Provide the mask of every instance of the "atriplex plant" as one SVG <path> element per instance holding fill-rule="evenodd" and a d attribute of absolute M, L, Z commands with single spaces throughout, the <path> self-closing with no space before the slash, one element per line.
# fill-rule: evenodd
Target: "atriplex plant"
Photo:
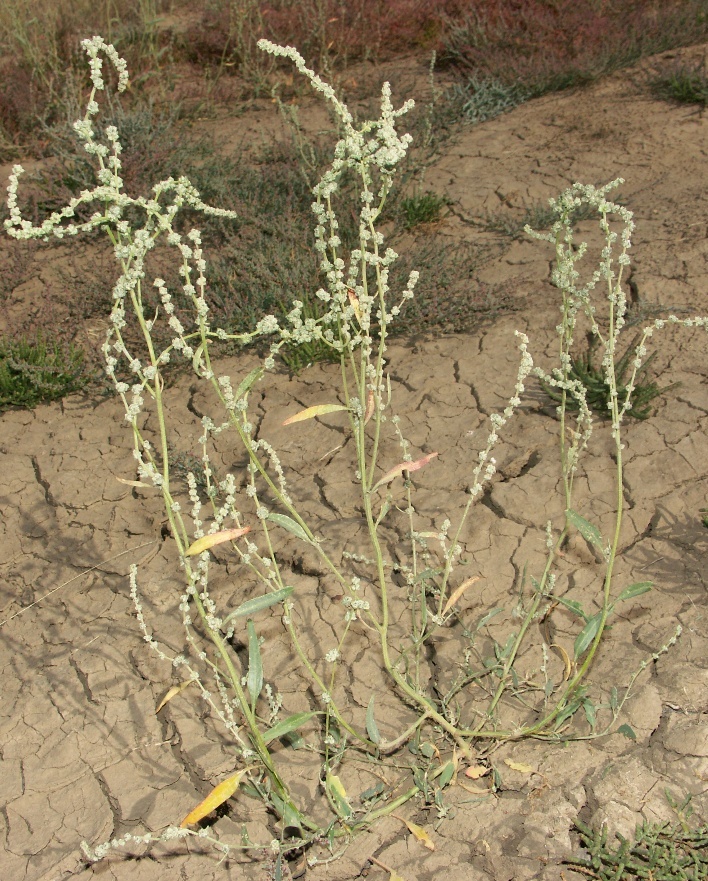
<path fill-rule="evenodd" d="M 266 314 L 252 334 L 230 335 L 210 325 L 200 231 L 179 232 L 178 213 L 184 207 L 228 218 L 234 214 L 205 205 L 185 177 L 159 182 L 147 198 L 123 193 L 118 132 L 108 125 L 102 144 L 93 129 L 104 54 L 117 70 L 119 92 L 128 85 L 126 66 L 113 47 L 96 37 L 83 43 L 90 59 L 93 86 L 85 117 L 74 125 L 86 151 L 97 159 L 99 183 L 36 227 L 22 218 L 16 199 L 21 166 L 14 167 L 8 190 L 8 234 L 20 239 L 61 237 L 101 229 L 111 238 L 121 270 L 103 354 L 133 433 L 139 480 L 160 490 L 186 584 L 180 606 L 191 657 L 171 652 L 155 638 L 144 616 L 135 566 L 130 575 L 131 592 L 144 639 L 197 687 L 232 739 L 236 769 L 184 823 L 159 834 L 127 835 L 86 853 L 96 860 L 118 845 L 209 833 L 188 828 L 240 789 L 262 800 L 280 820 L 272 842 L 214 843 L 225 851 L 259 848 L 282 855 L 317 840 L 333 845 L 420 793 L 444 815 L 443 788 L 453 780 L 459 759 L 472 761 L 474 746 L 531 737 L 556 741 L 569 736 L 594 737 L 611 729 L 636 674 L 620 695 L 614 687 L 601 704 L 589 697 L 586 679 L 616 604 L 650 589 L 647 582 L 612 591 L 622 516 L 622 421 L 629 409 L 648 337 L 667 321 L 656 321 L 643 332 L 622 399 L 617 392 L 614 357 L 626 307 L 621 283 L 633 226 L 630 212 L 605 198 L 619 180 L 600 189 L 576 185 L 551 202 L 557 218 L 549 233 L 535 236 L 555 244 L 558 262 L 552 280 L 562 293 L 562 321 L 558 328 L 560 364 L 550 375 L 535 371 L 560 393 L 560 450 L 564 518 L 546 527 L 546 563 L 506 620 L 492 608 L 472 626 L 458 610 L 459 601 L 478 579 L 459 577 L 469 512 L 496 471 L 493 453 L 500 432 L 515 413 L 533 366 L 525 334 L 516 333 L 521 357 L 514 393 L 503 412 L 491 415 L 491 431 L 473 469 L 467 499 L 454 527 L 447 518 L 430 531 L 413 505 L 412 475 L 438 454 L 412 455 L 394 408 L 386 366 L 387 336 L 403 302 L 414 295 L 416 272 L 394 300 L 387 280 L 396 256 L 376 226 L 411 138 L 396 132 L 396 122 L 413 104 L 393 110 L 388 84 L 383 86 L 380 117 L 357 128 L 347 108 L 294 50 L 262 41 L 261 49 L 288 58 L 335 109 L 343 131 L 332 164 L 314 190 L 315 240 L 327 286 L 315 292 L 327 309 L 321 318 L 304 318 L 302 302 L 295 301 L 284 323 Z M 275 367 L 274 357 L 284 345 L 321 341 L 339 356 L 341 384 L 338 403 L 314 404 L 290 418 L 291 423 L 341 411 L 348 421 L 354 457 L 349 463 L 359 498 L 355 514 L 365 529 L 368 551 L 338 554 L 322 536 L 323 520 L 310 523 L 275 449 L 256 430 L 248 409 L 251 390 Z M 614 525 L 610 541 L 574 510 L 574 481 L 594 425 L 582 384 L 571 377 L 571 348 L 578 318 L 584 314 L 603 347 L 616 466 Z M 221 404 L 221 416 L 202 418 L 201 473 L 188 472 L 189 514 L 177 498 L 164 394 L 163 367 L 174 357 L 183 358 Z M 335 586 L 343 600 L 332 608 L 334 639 L 321 657 L 312 657 L 304 613 L 281 546 L 294 541 L 319 560 L 323 585 Z M 278 606 L 294 662 L 310 681 L 311 709 L 281 716 L 282 700 L 266 681 L 256 618 Z M 595 547 L 604 564 L 603 588 L 592 612 L 557 589 L 558 553 L 573 529 Z M 308 811 L 292 794 L 279 740 L 299 731 L 317 754 L 324 807 Z M 183 292 L 194 308 L 191 327 L 177 319 L 172 294 L 163 278 L 154 279 L 162 308 L 148 312 L 145 284 L 148 256 L 161 239 L 177 251 Z M 241 571 L 262 589 L 235 609 L 222 609 L 209 581 L 212 549 L 224 542 L 241 561 Z M 211 342 L 228 338 L 245 344 L 265 336 L 272 342 L 262 365 L 235 384 L 211 362 Z M 606 243 L 599 268 L 581 288 L 576 267 L 586 247 L 574 248 L 571 217 L 582 203 L 595 206 Z M 533 622 L 546 619 L 559 603 L 581 619 L 571 653 L 563 649 L 564 665 L 555 673 L 547 644 L 529 648 Z M 371 691 L 367 709 L 350 705 L 344 692 L 351 661 L 373 633 L 387 686 Z M 371 788 L 356 804 L 340 779 L 352 750 L 366 756 L 374 773 L 407 743 L 409 751 L 396 757 L 398 783 Z M 357 176 L 360 194 L 358 248 L 342 254 L 334 202 L 344 174 Z M 212 452 L 229 432 L 248 459 L 242 472 L 216 479 Z M 453 638 L 456 646 L 449 669 L 435 669 L 430 648 Z M 383 740 L 375 718 L 382 701 L 389 717 L 406 719 L 394 736 Z M 598 281 L 607 285 L 608 317 L 598 321 L 590 296 Z M 153 342 L 156 321 L 166 320 L 173 333 L 172 343 L 160 352 Z M 145 347 L 129 351 L 122 332 L 130 320 L 138 323 Z M 148 436 L 142 416 L 146 397 L 157 420 L 156 437 Z M 391 441 L 401 447 L 398 463 L 382 465 L 382 448 Z M 86 222 L 71 222 L 78 209 L 94 204 L 99 208 Z M 615 255 L 618 235 L 610 223 L 622 222 L 620 254 Z M 566 406 L 571 397 L 579 404 L 576 418 Z M 706 326 L 706 319 L 689 319 L 687 326 Z M 120 379 L 122 369 L 133 375 L 132 385 Z"/>

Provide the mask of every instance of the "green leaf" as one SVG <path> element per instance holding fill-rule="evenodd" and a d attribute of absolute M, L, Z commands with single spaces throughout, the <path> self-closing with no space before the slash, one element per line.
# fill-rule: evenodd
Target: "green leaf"
<path fill-rule="evenodd" d="M 248 665 L 247 685 L 251 699 L 251 709 L 255 712 L 255 706 L 263 686 L 263 671 L 259 640 L 252 620 L 249 618 L 247 622 L 249 666 Z"/>
<path fill-rule="evenodd" d="M 275 513 L 269 513 L 267 519 L 299 538 L 311 544 L 311 540 L 301 526 L 293 519 L 286 515 Z"/>
<path fill-rule="evenodd" d="M 635 742 L 637 738 L 635 733 L 631 726 L 625 723 L 618 728 L 618 733 L 622 734 L 627 738 Z"/>
<path fill-rule="evenodd" d="M 619 705 L 618 692 L 616 687 L 612 687 L 610 694 L 610 706 L 613 712 L 616 713 Z"/>
<path fill-rule="evenodd" d="M 583 629 L 576 638 L 574 645 L 574 655 L 576 660 L 580 658 L 588 648 L 596 636 L 599 628 L 602 615 L 602 610 L 590 618 Z"/>
<path fill-rule="evenodd" d="M 588 699 L 583 700 L 583 706 L 588 724 L 594 730 L 596 722 L 596 709 L 593 703 Z"/>
<path fill-rule="evenodd" d="M 572 612 L 587 622 L 589 619 L 579 602 L 572 600 L 568 600 L 562 597 L 555 596 L 554 599 Z"/>
<path fill-rule="evenodd" d="M 452 779 L 455 771 L 455 767 L 453 761 L 448 761 L 444 767 L 438 779 L 438 784 L 441 789 L 448 785 Z"/>
<path fill-rule="evenodd" d="M 498 614 L 503 611 L 503 607 L 496 607 L 484 615 L 480 620 L 476 626 L 475 629 L 477 632 L 485 626 Z"/>
<path fill-rule="evenodd" d="M 617 598 L 616 602 L 618 602 L 638 596 L 651 590 L 653 586 L 653 582 L 640 582 L 631 585 L 623 590 Z"/>
<path fill-rule="evenodd" d="M 348 819 L 352 814 L 352 810 L 348 802 L 346 791 L 339 777 L 336 775 L 328 773 L 326 777 L 326 786 L 338 813 L 343 818 Z"/>
<path fill-rule="evenodd" d="M 375 744 L 380 744 L 381 738 L 374 716 L 374 709 L 375 695 L 372 694 L 367 708 L 366 719 L 366 731 L 371 741 Z"/>
<path fill-rule="evenodd" d="M 268 730 L 263 735 L 263 740 L 266 745 L 271 742 L 284 736 L 289 734 L 299 728 L 319 713 L 315 711 L 307 711 L 294 714 L 279 722 Z"/>
<path fill-rule="evenodd" d="M 249 392 L 252 387 L 261 377 L 265 373 L 264 368 L 261 367 L 257 367 L 250 372 L 242 381 L 237 388 L 234 394 L 235 401 L 238 401 Z"/>
<path fill-rule="evenodd" d="M 284 600 L 294 591 L 294 587 L 290 586 L 259 596 L 246 601 L 229 614 L 223 621 L 223 626 L 235 619 L 243 617 L 249 617 L 262 610 L 270 607 Z"/>
<path fill-rule="evenodd" d="M 383 782 L 378 782 L 378 783 L 362 792 L 359 797 L 360 801 L 364 802 L 369 801 L 382 795 L 385 788 Z"/>
<path fill-rule="evenodd" d="M 584 539 L 594 546 L 601 552 L 603 552 L 603 543 L 601 534 L 595 526 L 572 510 L 568 509 L 566 512 L 567 521 L 573 525 L 580 532 Z"/>

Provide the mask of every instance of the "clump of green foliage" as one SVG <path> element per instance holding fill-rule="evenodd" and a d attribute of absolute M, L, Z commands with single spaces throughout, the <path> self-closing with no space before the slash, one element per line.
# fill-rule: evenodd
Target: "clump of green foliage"
<path fill-rule="evenodd" d="M 687 821 L 693 811 L 688 805 L 690 795 L 680 806 L 676 806 L 680 822 L 674 826 L 668 823 L 645 823 L 637 827 L 633 840 L 626 839 L 616 832 L 617 846 L 608 843 L 608 829 L 604 824 L 600 830 L 591 829 L 579 820 L 574 822 L 588 857 L 566 859 L 565 864 L 578 869 L 584 876 L 602 881 L 631 881 L 635 879 L 653 879 L 659 881 L 695 881 L 708 878 L 708 825 L 691 829 Z M 667 797 L 672 804 L 672 799 L 667 792 Z"/>
<path fill-rule="evenodd" d="M 408 230 L 422 224 L 435 222 L 440 219 L 442 211 L 446 204 L 446 198 L 430 191 L 402 199 L 400 205 L 400 214 L 403 227 Z"/>
<path fill-rule="evenodd" d="M 698 104 L 704 109 L 708 103 L 708 73 L 706 69 L 706 63 L 705 58 L 698 62 L 688 64 L 684 63 L 676 65 L 672 68 L 658 72 L 651 83 L 654 93 L 660 97 L 683 103 Z"/>
<path fill-rule="evenodd" d="M 604 367 L 593 364 L 593 352 L 598 340 L 589 333 L 586 352 L 571 359 L 570 377 L 574 380 L 578 380 L 586 390 L 586 398 L 589 408 L 598 415 L 609 418 L 611 410 L 611 390 Z M 646 377 L 648 369 L 658 353 L 654 352 L 646 358 L 637 372 L 635 385 L 631 392 L 631 405 L 626 414 L 638 420 L 646 420 L 652 413 L 652 403 L 655 399 L 680 385 L 676 383 L 661 387 L 654 381 L 647 379 L 640 381 L 642 377 Z M 628 392 L 627 377 L 631 364 L 636 355 L 636 349 L 640 342 L 640 335 L 636 335 L 622 356 L 615 364 L 615 374 L 617 382 L 617 394 L 621 403 L 626 400 Z M 550 385 L 542 382 L 543 389 L 553 401 L 561 403 L 561 392 Z M 578 401 L 569 396 L 566 401 L 566 409 L 576 413 L 579 408 Z"/>
<path fill-rule="evenodd" d="M 59 399 L 86 386 L 88 379 L 84 353 L 80 348 L 50 341 L 38 333 L 34 338 L 0 339 L 0 411 L 12 407 L 31 408 L 41 403 Z"/>

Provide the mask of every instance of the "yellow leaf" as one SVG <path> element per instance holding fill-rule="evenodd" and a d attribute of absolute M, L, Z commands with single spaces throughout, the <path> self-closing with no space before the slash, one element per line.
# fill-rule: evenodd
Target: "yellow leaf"
<path fill-rule="evenodd" d="M 120 477 L 116 477 L 117 480 L 123 484 L 129 486 L 141 488 L 155 488 L 150 484 L 146 484 L 140 481 L 134 480 L 130 480 Z"/>
<path fill-rule="evenodd" d="M 185 556 L 195 556 L 219 544 L 237 539 L 250 531 L 250 527 L 243 527 L 224 530 L 201 537 L 191 544 L 189 548 L 185 551 Z"/>
<path fill-rule="evenodd" d="M 359 300 L 354 291 L 350 288 L 348 288 L 348 298 L 354 310 L 357 320 L 361 323 L 362 318 Z"/>
<path fill-rule="evenodd" d="M 178 685 L 171 687 L 159 703 L 155 711 L 156 714 L 173 698 L 180 693 L 191 684 L 193 680 L 189 679 Z"/>
<path fill-rule="evenodd" d="M 417 840 L 421 842 L 429 851 L 434 851 L 436 846 L 424 828 L 404 818 L 397 815 L 391 815 L 394 817 L 404 823 Z"/>
<path fill-rule="evenodd" d="M 469 587 L 481 579 L 478 575 L 468 579 L 459 586 L 450 596 L 443 610 L 443 617 L 451 609 Z"/>
<path fill-rule="evenodd" d="M 413 462 L 402 462 L 395 466 L 383 475 L 372 488 L 372 491 L 385 484 L 389 483 L 395 478 L 405 472 L 413 472 L 418 470 L 430 462 L 434 458 L 438 456 L 438 452 L 433 452 Z"/>
<path fill-rule="evenodd" d="M 365 426 L 369 421 L 373 415 L 374 411 L 375 398 L 373 390 L 370 390 L 368 394 L 366 411 L 364 421 Z"/>
<path fill-rule="evenodd" d="M 476 795 L 490 795 L 490 789 L 483 787 L 475 787 L 462 783 L 457 783 L 460 787 L 471 794 Z"/>
<path fill-rule="evenodd" d="M 521 773 L 534 773 L 534 768 L 530 765 L 513 761 L 509 759 L 505 759 L 505 764 L 511 769 Z"/>
<path fill-rule="evenodd" d="M 572 662 L 567 652 L 564 647 L 556 643 L 553 643 L 548 647 L 557 649 L 564 662 L 564 680 L 566 681 L 570 678 L 572 671 Z"/>
<path fill-rule="evenodd" d="M 323 404 L 313 406 L 301 411 L 286 419 L 282 424 L 285 426 L 320 416 L 335 412 L 349 410 L 346 406 L 338 404 Z"/>
<path fill-rule="evenodd" d="M 184 818 L 180 825 L 181 829 L 198 822 L 212 812 L 231 797 L 237 790 L 243 777 L 253 766 L 249 766 L 233 775 L 221 783 L 217 785 L 207 797 Z"/>
<path fill-rule="evenodd" d="M 405 881 L 405 879 L 395 871 L 391 871 L 391 873 L 389 877 L 389 881 Z"/>
<path fill-rule="evenodd" d="M 465 776 L 472 779 L 478 779 L 484 776 L 489 773 L 490 769 L 488 767 L 480 765 L 477 765 L 469 767 L 465 770 Z"/>

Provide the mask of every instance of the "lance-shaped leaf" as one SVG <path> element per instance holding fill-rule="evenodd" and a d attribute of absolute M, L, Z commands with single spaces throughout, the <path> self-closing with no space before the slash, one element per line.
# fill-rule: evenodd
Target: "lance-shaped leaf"
<path fill-rule="evenodd" d="M 262 610 L 270 607 L 282 601 L 292 594 L 294 590 L 294 586 L 288 586 L 264 595 L 258 596 L 246 601 L 225 617 L 222 626 L 227 624 L 231 621 L 243 617 L 250 617 Z"/>
<path fill-rule="evenodd" d="M 616 602 L 618 602 L 633 598 L 651 590 L 653 586 L 653 582 L 639 582 L 631 585 L 623 590 L 617 598 Z"/>
<path fill-rule="evenodd" d="M 603 547 L 602 537 L 597 527 L 572 510 L 568 509 L 566 513 L 567 520 L 578 530 L 586 541 L 594 546 L 602 553 Z"/>
<path fill-rule="evenodd" d="M 379 744 L 381 741 L 381 737 L 374 716 L 374 709 L 375 695 L 372 694 L 367 708 L 366 719 L 366 731 L 371 741 L 375 744 Z"/>
<path fill-rule="evenodd" d="M 404 823 L 417 840 L 421 842 L 428 850 L 433 851 L 435 850 L 435 845 L 426 830 L 422 827 L 398 815 L 392 814 L 392 816 Z"/>
<path fill-rule="evenodd" d="M 307 711 L 294 714 L 276 724 L 263 734 L 263 740 L 266 745 L 275 740 L 285 736 L 299 728 L 319 713 L 315 711 Z"/>
<path fill-rule="evenodd" d="M 384 474 L 373 486 L 372 491 L 376 490 L 381 486 L 389 483 L 404 472 L 413 472 L 419 470 L 427 464 L 433 459 L 439 455 L 438 452 L 433 452 L 413 462 L 402 462 L 395 466 Z"/>
<path fill-rule="evenodd" d="M 184 818 L 179 827 L 184 828 L 190 825 L 197 823 L 202 819 L 210 814 L 231 797 L 237 790 L 243 777 L 253 766 L 243 769 L 216 786 L 207 797 Z"/>
<path fill-rule="evenodd" d="M 576 659 L 580 658 L 588 648 L 595 638 L 599 629 L 600 623 L 602 616 L 602 611 L 598 612 L 589 619 L 582 630 L 576 638 L 574 645 L 574 654 Z"/>
<path fill-rule="evenodd" d="M 250 527 L 243 527 L 224 530 L 201 537 L 191 544 L 189 548 L 185 551 L 185 556 L 195 556 L 217 545 L 227 542 L 233 541 L 241 537 L 250 531 Z"/>
<path fill-rule="evenodd" d="M 362 317 L 359 299 L 354 291 L 349 287 L 347 291 L 349 301 L 353 308 L 358 322 L 361 323 Z"/>
<path fill-rule="evenodd" d="M 373 390 L 369 390 L 365 415 L 364 420 L 365 425 L 369 422 L 374 413 L 375 397 Z"/>
<path fill-rule="evenodd" d="M 311 544 L 311 541 L 304 529 L 293 519 L 286 515 L 275 513 L 269 513 L 267 519 L 269 521 L 276 524 L 297 537 Z"/>
<path fill-rule="evenodd" d="M 169 689 L 156 708 L 155 712 L 156 714 L 173 698 L 179 694 L 193 682 L 191 678 L 177 685 L 173 686 Z"/>
<path fill-rule="evenodd" d="M 263 685 L 263 671 L 259 640 L 252 620 L 250 618 L 247 622 L 249 667 L 248 665 L 247 685 L 251 699 L 251 707 L 254 713 L 257 700 L 260 695 Z"/>
<path fill-rule="evenodd" d="M 336 775 L 328 773 L 326 777 L 326 786 L 339 815 L 346 819 L 352 816 L 352 810 L 347 799 L 347 795 L 344 787 L 339 777 Z"/>
<path fill-rule="evenodd" d="M 321 404 L 312 406 L 301 411 L 286 419 L 282 424 L 285 426 L 304 421 L 320 416 L 335 412 L 345 411 L 349 408 L 340 404 Z"/>
<path fill-rule="evenodd" d="M 475 583 L 480 580 L 480 576 L 474 576 L 463 582 L 450 596 L 443 610 L 443 617 L 451 609 L 462 596 L 467 589 Z"/>
<path fill-rule="evenodd" d="M 234 398 L 237 402 L 246 394 L 248 393 L 257 380 L 258 381 L 265 372 L 263 367 L 257 367 L 252 370 L 241 382 L 234 393 Z"/>

